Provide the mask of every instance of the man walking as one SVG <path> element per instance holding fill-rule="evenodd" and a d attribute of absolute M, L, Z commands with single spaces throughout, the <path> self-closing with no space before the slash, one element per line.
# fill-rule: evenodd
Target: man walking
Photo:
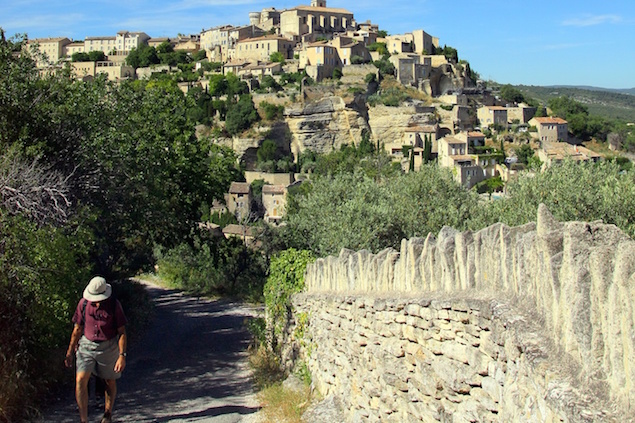
<path fill-rule="evenodd" d="M 88 383 L 92 373 L 104 380 L 106 385 L 105 398 L 105 413 L 100 423 L 111 423 L 113 407 L 117 391 L 116 380 L 121 376 L 126 364 L 126 358 L 127 340 L 125 326 L 127 321 L 119 301 L 111 297 L 112 293 L 112 286 L 102 277 L 93 277 L 83 292 L 83 297 L 78 304 L 72 320 L 74 327 L 65 360 L 66 367 L 72 367 L 74 353 L 76 357 L 76 380 L 75 393 L 80 415 L 81 423 L 88 423 Z"/>

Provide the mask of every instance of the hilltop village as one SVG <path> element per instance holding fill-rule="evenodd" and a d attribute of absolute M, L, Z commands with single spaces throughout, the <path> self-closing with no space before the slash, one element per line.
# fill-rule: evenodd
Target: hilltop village
<path fill-rule="evenodd" d="M 222 107 L 209 107 L 212 116 L 202 120 L 198 136 L 211 136 L 215 142 L 233 148 L 246 170 L 246 181 L 235 181 L 226 196 L 224 205 L 216 204 L 213 212 L 227 211 L 243 222 L 255 216 L 275 225 L 283 218 L 288 188 L 311 176 L 310 166 L 302 166 L 299 158 L 308 151 L 321 154 L 366 142 L 384 150 L 404 172 L 417 171 L 425 163 L 435 159 L 440 166 L 450 168 L 457 182 L 465 187 L 501 191 L 508 180 L 530 167 L 527 158 L 533 159 L 533 170 L 567 158 L 578 161 L 598 161 L 602 157 L 570 139 L 567 120 L 547 116 L 544 108 L 505 101 L 487 88 L 467 62 L 459 59 L 456 49 L 441 45 L 438 38 L 418 28 L 404 34 L 390 35 L 369 21 L 359 23 L 351 11 L 328 7 L 325 0 L 312 0 L 310 5 L 281 10 L 270 8 L 248 14 L 249 24 L 238 27 L 227 25 L 202 30 L 199 34 L 182 35 L 172 38 L 154 38 L 143 32 L 120 31 L 114 36 L 86 37 L 84 41 L 56 38 L 29 40 L 28 45 L 43 54 L 37 62 L 43 73 L 66 65 L 76 79 L 91 79 L 102 73 L 112 81 L 156 78 L 161 75 L 180 74 L 179 87 L 186 93 L 196 90 L 219 100 L 227 99 L 228 92 L 218 87 L 234 83 L 243 85 L 260 117 L 234 128 Z M 229 225 L 225 233 L 246 237 L 245 227 Z M 253 181 L 262 181 L 257 192 L 253 192 Z M 524 159 L 516 154 L 519 148 L 525 153 Z"/>

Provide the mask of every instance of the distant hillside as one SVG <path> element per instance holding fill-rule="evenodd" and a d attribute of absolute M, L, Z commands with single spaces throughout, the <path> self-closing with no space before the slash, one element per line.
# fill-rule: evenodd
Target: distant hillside
<path fill-rule="evenodd" d="M 590 86 L 584 86 L 562 85 L 557 85 L 555 86 L 547 86 L 544 88 L 571 88 L 592 91 L 604 91 L 631 95 L 635 95 L 635 88 L 625 89 L 615 89 L 598 87 Z"/>
<path fill-rule="evenodd" d="M 635 95 L 626 94 L 619 92 L 598 89 L 591 87 L 584 89 L 577 87 L 553 86 L 549 87 L 541 86 L 536 86 L 516 85 L 515 87 L 528 97 L 532 97 L 546 104 L 550 98 L 558 97 L 565 95 L 587 106 L 590 113 L 596 115 L 612 118 L 618 118 L 630 122 L 635 122 Z M 628 90 L 619 90 L 624 92 L 629 91 L 635 92 L 635 88 Z"/>

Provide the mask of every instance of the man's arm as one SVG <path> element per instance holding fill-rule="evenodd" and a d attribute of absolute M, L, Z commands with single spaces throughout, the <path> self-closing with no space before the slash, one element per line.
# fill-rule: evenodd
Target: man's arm
<path fill-rule="evenodd" d="M 114 370 L 115 372 L 119 373 L 123 371 L 126 365 L 127 341 L 127 336 L 125 326 L 118 327 L 118 334 L 119 338 L 118 341 L 119 353 L 119 357 L 115 365 Z"/>
<path fill-rule="evenodd" d="M 75 324 L 71 335 L 71 339 L 69 345 L 65 358 L 65 364 L 67 367 L 71 367 L 73 363 L 73 357 L 77 347 L 80 338 L 83 332 L 83 326 Z"/>

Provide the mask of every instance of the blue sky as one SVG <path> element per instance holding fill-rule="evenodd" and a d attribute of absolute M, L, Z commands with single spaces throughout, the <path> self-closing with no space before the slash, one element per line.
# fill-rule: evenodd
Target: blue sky
<path fill-rule="evenodd" d="M 504 83 L 535 85 L 589 85 L 610 88 L 635 88 L 635 0 L 610 0 L 601 2 L 586 0 L 521 1 L 517 0 L 458 0 L 451 2 L 440 0 L 372 0 L 353 2 L 342 0 L 327 0 L 327 6 L 345 8 L 353 12 L 358 23 L 369 19 L 393 35 L 421 28 L 440 39 L 440 43 L 457 48 L 461 59 L 467 60 L 482 77 Z M 1 0 L 0 5 L 0 25 L 8 36 L 26 32 L 30 38 L 62 36 L 80 40 L 87 36 L 113 35 L 120 30 L 143 31 L 154 37 L 173 36 L 179 33 L 198 33 L 202 29 L 224 24 L 248 24 L 248 12 L 260 10 L 265 7 L 289 8 L 302 4 L 309 4 L 310 0 L 291 1 L 287 0 L 134 0 L 122 1 L 100 0 Z"/>

